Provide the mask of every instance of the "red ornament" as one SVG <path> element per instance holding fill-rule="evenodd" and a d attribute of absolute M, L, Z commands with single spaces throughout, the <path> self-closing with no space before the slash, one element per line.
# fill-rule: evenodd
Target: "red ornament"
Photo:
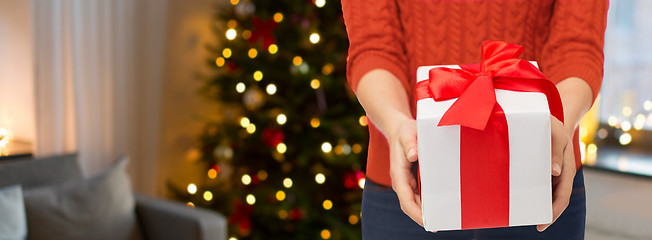
<path fill-rule="evenodd" d="M 294 208 L 289 212 L 289 216 L 291 220 L 300 221 L 303 217 L 303 212 L 298 208 Z"/>
<path fill-rule="evenodd" d="M 345 188 L 350 189 L 352 189 L 356 187 L 357 183 L 356 177 L 354 173 L 355 172 L 349 172 L 344 174 L 344 184 Z"/>
<path fill-rule="evenodd" d="M 284 140 L 284 136 L 283 132 L 277 129 L 264 129 L 262 133 L 262 137 L 265 144 L 266 145 L 271 147 L 275 147 Z"/>
<path fill-rule="evenodd" d="M 248 41 L 252 44 L 258 43 L 258 40 L 262 40 L 262 44 L 264 49 L 268 49 L 270 45 L 275 43 L 275 38 L 272 31 L 279 25 L 272 19 L 264 21 L 257 17 L 252 17 L 252 24 L 254 29 L 252 32 L 251 36 Z"/>
<path fill-rule="evenodd" d="M 234 210 L 229 217 L 229 224 L 233 225 L 238 226 L 239 231 L 241 236 L 245 236 L 249 234 L 252 226 L 251 218 L 250 218 L 253 211 L 253 205 L 244 204 L 241 200 L 237 199 L 234 202 Z"/>

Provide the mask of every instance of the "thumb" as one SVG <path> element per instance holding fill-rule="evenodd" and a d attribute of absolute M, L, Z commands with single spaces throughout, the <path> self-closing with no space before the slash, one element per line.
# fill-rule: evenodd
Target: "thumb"
<path fill-rule="evenodd" d="M 404 153 L 409 162 L 416 162 L 418 158 L 417 147 L 417 141 L 416 134 L 411 134 L 407 132 L 403 132 L 405 133 L 401 133 L 400 143 L 404 151 Z"/>

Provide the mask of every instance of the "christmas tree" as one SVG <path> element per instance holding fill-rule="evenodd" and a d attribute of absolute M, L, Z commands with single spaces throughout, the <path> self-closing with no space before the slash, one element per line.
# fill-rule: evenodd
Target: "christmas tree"
<path fill-rule="evenodd" d="M 217 69 L 218 74 L 206 80 L 200 94 L 216 101 L 218 120 L 208 122 L 198 142 L 201 153 L 201 161 L 206 164 L 205 181 L 182 190 L 174 188 L 176 196 L 189 204 L 215 209 L 229 218 L 229 236 L 238 239 L 360 239 L 360 204 L 364 179 L 363 169 L 366 152 L 364 148 L 367 138 L 367 120 L 353 93 L 348 89 L 345 73 L 348 43 L 339 1 L 312 0 L 302 1 L 290 0 L 260 1 L 230 0 L 230 4 L 218 4 L 215 17 L 214 30 L 220 40 L 210 47 L 209 64 Z"/>

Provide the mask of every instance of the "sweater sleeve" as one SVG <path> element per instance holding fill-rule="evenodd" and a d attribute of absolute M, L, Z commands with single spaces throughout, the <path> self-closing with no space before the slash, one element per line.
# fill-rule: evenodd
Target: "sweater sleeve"
<path fill-rule="evenodd" d="M 399 17 L 399 11 L 397 5 L 396 0 L 342 0 L 342 7 L 344 20 L 349 40 L 349 47 L 347 67 L 347 77 L 350 85 L 354 92 L 357 91 L 357 87 L 361 77 L 371 70 L 378 69 L 383 69 L 389 71 L 398 78 L 406 90 L 408 87 L 407 60 L 405 52 L 403 30 Z"/>
<path fill-rule="evenodd" d="M 554 3 L 552 16 L 550 20 L 550 32 L 547 41 L 542 50 L 540 62 L 544 73 L 555 84 L 569 77 L 577 77 L 587 82 L 592 89 L 594 101 L 599 93 L 602 81 L 604 66 L 604 55 L 603 51 L 608 5 L 608 0 L 558 0 Z"/>

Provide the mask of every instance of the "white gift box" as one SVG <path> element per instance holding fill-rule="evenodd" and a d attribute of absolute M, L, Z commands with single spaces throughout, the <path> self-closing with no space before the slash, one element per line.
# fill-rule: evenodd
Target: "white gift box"
<path fill-rule="evenodd" d="M 507 120 L 509 141 L 509 226 L 532 225 L 548 223 L 552 222 L 551 149 L 551 132 L 550 113 L 546 97 L 543 93 L 523 92 L 495 89 L 496 100 L 503 109 Z M 461 186 L 460 171 L 460 125 L 437 126 L 443 114 L 456 100 L 435 101 L 431 98 L 426 98 L 417 101 L 418 153 L 422 210 L 424 227 L 428 231 L 453 230 L 465 229 L 462 225 Z M 417 82 L 429 79 L 429 70 L 436 67 L 461 68 L 455 64 L 445 66 L 422 66 L 417 69 Z"/>

